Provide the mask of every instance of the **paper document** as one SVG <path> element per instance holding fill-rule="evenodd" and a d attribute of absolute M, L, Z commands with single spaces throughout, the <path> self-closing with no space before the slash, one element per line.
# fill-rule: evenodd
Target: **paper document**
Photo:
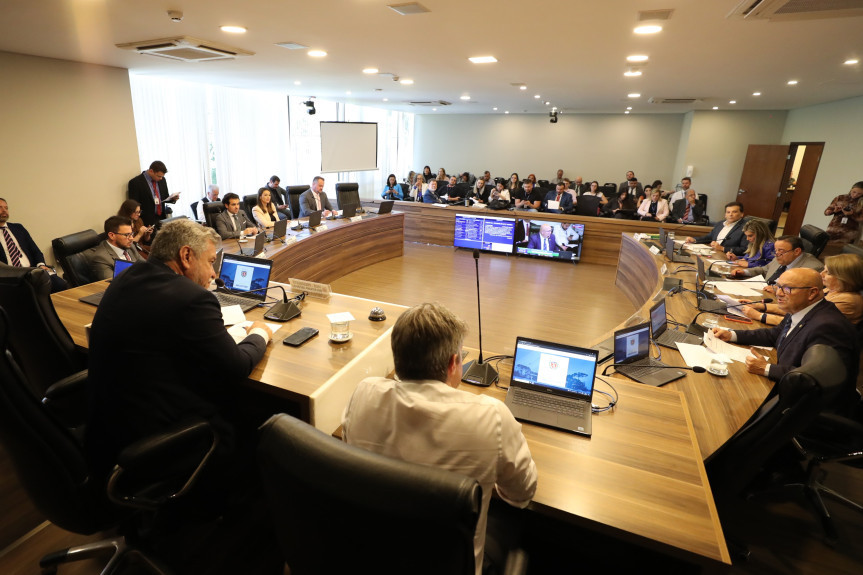
<path fill-rule="evenodd" d="M 224 325 L 234 325 L 245 321 L 246 319 L 243 311 L 240 305 L 223 306 L 221 309 Z"/>
<path fill-rule="evenodd" d="M 735 299 L 727 295 L 718 295 L 717 299 L 725 303 L 729 314 L 735 315 L 741 317 L 746 317 L 741 308 L 745 305 L 741 303 Z"/>
<path fill-rule="evenodd" d="M 742 347 L 720 340 L 713 335 L 711 330 L 704 334 L 704 343 L 707 348 L 716 353 L 726 354 L 732 360 L 745 364 L 745 358 L 750 355 L 750 347 Z M 764 350 L 764 356 L 768 348 L 758 348 L 759 351 Z"/>
<path fill-rule="evenodd" d="M 547 202 L 547 206 L 549 210 L 555 210 L 559 209 L 560 203 L 561 202 L 550 200 Z"/>
<path fill-rule="evenodd" d="M 700 366 L 706 368 L 709 366 L 714 359 L 719 359 L 726 363 L 730 363 L 731 359 L 723 353 L 715 353 L 701 345 L 688 344 L 680 342 L 675 342 L 686 365 L 690 367 Z"/>
<path fill-rule="evenodd" d="M 244 340 L 247 336 L 246 328 L 252 324 L 252 321 L 244 321 L 228 328 L 228 332 L 237 344 Z M 266 324 L 270 329 L 274 335 L 283 324 L 272 323 L 266 322 Z"/>
<path fill-rule="evenodd" d="M 760 284 L 751 282 L 727 281 L 711 281 L 707 283 L 710 283 L 720 291 L 726 294 L 752 299 L 762 299 L 763 293 L 760 291 Z M 766 286 L 766 283 L 761 285 Z"/>

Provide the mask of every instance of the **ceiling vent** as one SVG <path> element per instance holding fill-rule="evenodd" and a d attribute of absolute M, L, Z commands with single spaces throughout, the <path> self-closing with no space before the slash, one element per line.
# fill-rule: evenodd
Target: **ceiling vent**
<path fill-rule="evenodd" d="M 697 98 L 674 98 L 656 97 L 652 97 L 648 99 L 648 103 L 653 104 L 676 104 L 689 105 L 702 102 Z"/>
<path fill-rule="evenodd" d="M 863 16 L 863 0 L 742 0 L 726 17 L 730 19 L 742 19 L 784 21 L 837 18 Z"/>
<path fill-rule="evenodd" d="M 414 2 L 407 3 L 388 5 L 389 8 L 401 15 L 408 16 L 431 12 L 430 10 L 421 4 Z"/>
<path fill-rule="evenodd" d="M 670 19 L 674 11 L 673 9 L 656 9 L 654 10 L 647 10 L 639 11 L 637 17 L 637 21 L 641 22 L 650 21 L 665 21 Z"/>
<path fill-rule="evenodd" d="M 425 107 L 450 106 L 453 103 L 442 100 L 435 100 L 431 101 L 408 101 L 407 103 L 412 106 Z"/>
<path fill-rule="evenodd" d="M 121 44 L 116 44 L 118 48 L 137 51 L 138 53 L 156 56 L 187 62 L 196 62 L 218 60 L 234 59 L 240 56 L 251 56 L 255 53 L 224 45 L 188 37 L 177 37 Z"/>

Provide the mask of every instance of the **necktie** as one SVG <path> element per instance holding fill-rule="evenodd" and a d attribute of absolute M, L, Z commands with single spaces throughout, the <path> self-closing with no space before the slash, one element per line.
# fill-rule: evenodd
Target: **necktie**
<path fill-rule="evenodd" d="M 162 208 L 160 195 L 158 189 L 158 185 L 156 181 L 153 181 L 154 201 L 156 208 L 156 215 L 162 215 Z"/>
<path fill-rule="evenodd" d="M 8 230 L 7 225 L 2 227 L 4 237 L 11 260 L 10 264 L 15 267 L 21 267 L 20 258 L 21 254 L 11 234 Z"/>
<path fill-rule="evenodd" d="M 560 202 L 561 196 L 563 194 L 558 193 L 556 197 L 556 200 L 554 201 Z"/>
<path fill-rule="evenodd" d="M 776 345 L 777 351 L 780 346 L 784 340 L 788 333 L 791 325 L 791 316 L 789 315 L 784 318 L 783 323 L 783 327 L 777 339 Z"/>
<path fill-rule="evenodd" d="M 131 259 L 127 251 L 125 249 L 123 252 L 124 257 L 126 261 L 131 261 Z"/>
<path fill-rule="evenodd" d="M 320 195 L 318 194 L 314 194 L 315 199 L 316 203 L 316 207 L 317 211 L 320 211 L 321 210 L 321 206 Z"/>
<path fill-rule="evenodd" d="M 235 231 L 240 231 L 240 226 L 238 214 L 234 214 L 233 217 Z"/>
<path fill-rule="evenodd" d="M 776 272 L 767 279 L 767 283 L 770 285 L 774 285 L 779 278 L 786 270 L 787 266 L 783 265 L 778 268 Z"/>
<path fill-rule="evenodd" d="M 685 221 L 689 221 L 690 217 L 690 210 L 691 206 L 687 201 L 686 208 L 683 220 Z"/>
<path fill-rule="evenodd" d="M 542 245 L 542 249 L 546 251 L 548 251 L 548 242 L 547 238 L 543 238 Z"/>

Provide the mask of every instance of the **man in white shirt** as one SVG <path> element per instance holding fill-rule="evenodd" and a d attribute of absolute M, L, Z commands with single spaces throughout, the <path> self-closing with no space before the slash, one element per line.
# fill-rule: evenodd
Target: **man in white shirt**
<path fill-rule="evenodd" d="M 141 259 L 133 243 L 132 223 L 130 218 L 119 216 L 111 216 L 104 222 L 104 230 L 108 238 L 87 251 L 84 255 L 90 266 L 91 277 L 94 281 L 113 278 L 114 262 L 120 260 L 134 263 Z"/>
<path fill-rule="evenodd" d="M 467 325 L 441 304 L 424 303 L 403 312 L 393 327 L 391 342 L 397 380 L 375 377 L 363 380 L 353 394 L 343 414 L 343 439 L 350 444 L 395 458 L 450 470 L 476 479 L 482 486 L 483 500 L 474 540 L 477 575 L 481 574 L 489 505 L 493 489 L 509 504 L 525 508 L 535 493 L 537 472 L 520 425 L 502 402 L 490 397 L 457 390 L 462 374 L 461 348 Z"/>
<path fill-rule="evenodd" d="M 687 194 L 690 189 L 691 183 L 691 178 L 685 177 L 681 179 L 681 189 L 678 190 L 672 193 L 668 199 L 669 205 L 673 205 L 677 201 L 685 198 Z M 697 192 L 696 197 L 697 199 Z"/>
<path fill-rule="evenodd" d="M 313 180 L 310 189 L 302 193 L 299 198 L 300 206 L 300 213 L 299 217 L 306 217 L 311 213 L 315 211 L 322 211 L 322 217 L 329 217 L 334 209 L 323 190 L 324 184 L 324 178 L 321 176 L 316 176 Z"/>
<path fill-rule="evenodd" d="M 205 195 L 199 202 L 196 208 L 196 217 L 200 222 L 206 221 L 204 210 L 204 208 L 208 202 L 219 202 L 219 186 L 214 184 L 209 184 Z"/>

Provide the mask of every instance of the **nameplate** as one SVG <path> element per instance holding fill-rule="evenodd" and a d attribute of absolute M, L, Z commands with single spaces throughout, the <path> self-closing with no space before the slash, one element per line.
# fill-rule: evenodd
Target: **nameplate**
<path fill-rule="evenodd" d="M 362 221 L 362 216 L 360 215 L 356 215 L 348 219 L 352 222 L 355 222 Z"/>
<path fill-rule="evenodd" d="M 301 280 L 296 278 L 290 278 L 289 281 L 292 293 L 305 293 L 309 296 L 321 299 L 328 299 L 332 293 L 331 286 L 327 284 L 318 283 L 305 280 Z"/>
<path fill-rule="evenodd" d="M 654 255 L 658 255 L 660 254 L 660 250 L 655 246 L 651 246 L 649 249 L 650 252 Z"/>
<path fill-rule="evenodd" d="M 296 236 L 289 236 L 285 238 L 285 245 L 289 245 L 297 242 Z"/>
<path fill-rule="evenodd" d="M 318 232 L 323 231 L 328 229 L 327 225 L 322 223 L 314 228 L 313 227 L 314 231 Z"/>
<path fill-rule="evenodd" d="M 666 264 L 663 264 L 660 271 L 661 271 L 661 275 L 666 275 L 668 272 L 668 268 Z"/>

